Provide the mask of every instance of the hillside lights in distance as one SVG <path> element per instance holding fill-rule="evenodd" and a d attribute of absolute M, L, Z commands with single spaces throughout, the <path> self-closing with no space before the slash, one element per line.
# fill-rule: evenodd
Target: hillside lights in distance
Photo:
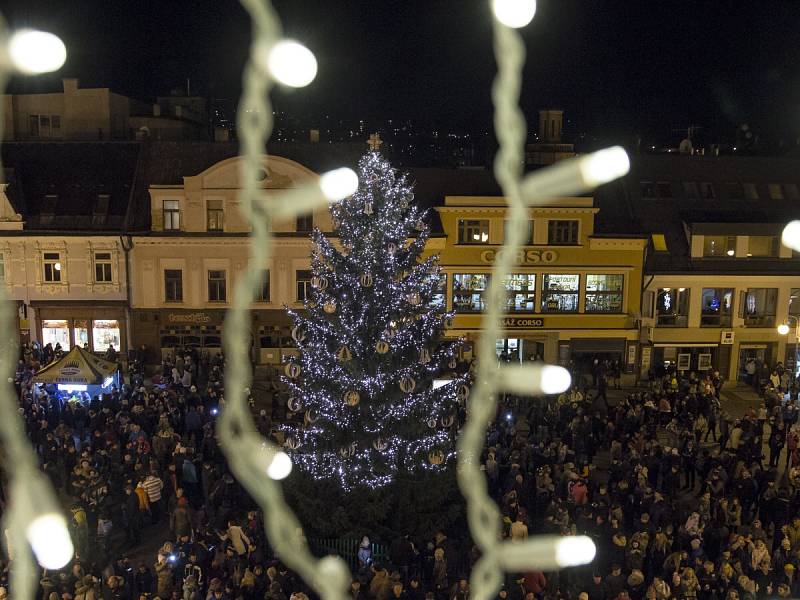
<path fill-rule="evenodd" d="M 529 24 L 535 16 L 537 5 L 535 0 L 492 0 L 492 8 L 495 18 L 504 25 L 511 28 L 520 28 Z"/>
<path fill-rule="evenodd" d="M 605 184 L 625 175 L 630 171 L 630 161 L 626 151 L 619 145 L 588 154 L 580 160 L 580 172 L 586 186 L 592 188 Z"/>
<path fill-rule="evenodd" d="M 795 251 L 800 252 L 800 220 L 795 220 L 788 223 L 785 227 L 782 233 L 782 238 L 781 238 L 783 245 Z"/>
<path fill-rule="evenodd" d="M 790 329 L 789 325 L 785 323 L 781 323 L 777 328 L 777 332 L 781 335 L 786 335 L 789 333 Z"/>
<path fill-rule="evenodd" d="M 330 201 L 339 201 L 351 195 L 357 191 L 358 187 L 358 176 L 351 168 L 339 168 L 323 174 L 319 180 L 319 186 L 324 196 Z"/>
<path fill-rule="evenodd" d="M 26 536 L 40 565 L 46 569 L 56 570 L 65 566 L 72 558 L 74 551 L 65 518 L 57 513 L 48 513 L 35 518 L 28 526 L 26 530 Z"/>
<path fill-rule="evenodd" d="M 8 40 L 7 53 L 13 67 L 22 74 L 33 75 L 56 71 L 62 67 L 66 60 L 67 50 L 62 40 L 54 34 L 30 29 L 22 29 L 11 34 Z"/>
<path fill-rule="evenodd" d="M 313 53 L 303 45 L 293 40 L 283 40 L 270 47 L 266 63 L 268 71 L 276 81 L 289 87 L 299 88 L 307 86 L 313 81 L 317 73 L 317 62 Z"/>

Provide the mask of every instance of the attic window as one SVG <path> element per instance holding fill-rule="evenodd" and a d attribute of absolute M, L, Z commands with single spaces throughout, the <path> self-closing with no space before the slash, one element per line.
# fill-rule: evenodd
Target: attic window
<path fill-rule="evenodd" d="M 657 252 L 667 252 L 668 249 L 664 234 L 652 234 L 652 239 L 654 250 Z"/>
<path fill-rule="evenodd" d="M 95 216 L 102 215 L 104 216 L 108 214 L 110 199 L 110 194 L 98 194 L 97 199 L 95 204 L 94 213 Z"/>
<path fill-rule="evenodd" d="M 58 200 L 58 195 L 54 194 L 47 194 L 44 198 L 41 207 L 40 211 L 42 215 L 49 215 L 51 216 L 55 214 L 55 207 Z"/>

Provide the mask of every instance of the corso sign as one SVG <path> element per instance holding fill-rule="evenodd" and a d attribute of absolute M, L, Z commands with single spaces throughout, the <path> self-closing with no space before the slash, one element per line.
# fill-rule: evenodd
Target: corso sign
<path fill-rule="evenodd" d="M 501 326 L 505 328 L 540 328 L 544 327 L 544 318 L 524 318 L 510 317 L 502 319 Z"/>
<path fill-rule="evenodd" d="M 556 251 L 552 250 L 530 250 L 520 249 L 516 251 L 516 263 L 519 264 L 553 263 L 558 259 L 558 255 Z M 505 254 L 506 250 L 486 250 L 481 253 L 481 261 L 485 263 L 493 263 L 501 258 Z"/>

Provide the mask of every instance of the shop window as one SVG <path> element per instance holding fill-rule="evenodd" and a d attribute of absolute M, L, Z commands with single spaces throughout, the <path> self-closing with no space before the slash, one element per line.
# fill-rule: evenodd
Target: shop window
<path fill-rule="evenodd" d="M 438 280 L 434 287 L 430 306 L 436 308 L 441 308 L 445 307 L 446 300 L 447 276 L 445 273 L 440 273 Z"/>
<path fill-rule="evenodd" d="M 44 281 L 48 283 L 60 283 L 62 280 L 62 265 L 60 261 L 60 253 L 54 252 L 45 252 L 43 255 Z"/>
<path fill-rule="evenodd" d="M 578 244 L 578 240 L 579 220 L 550 220 L 548 223 L 548 244 L 553 245 L 574 245 Z"/>
<path fill-rule="evenodd" d="M 226 302 L 226 272 L 223 270 L 208 270 L 208 302 Z"/>
<path fill-rule="evenodd" d="M 744 197 L 744 192 L 742 184 L 735 182 L 729 182 L 725 184 L 725 188 L 727 192 L 728 199 L 733 200 L 742 200 Z"/>
<path fill-rule="evenodd" d="M 109 252 L 98 252 L 94 254 L 95 277 L 95 282 L 102 283 L 109 283 L 113 281 L 112 268 L 112 254 Z"/>
<path fill-rule="evenodd" d="M 758 190 L 756 184 L 752 183 L 744 183 L 743 186 L 744 195 L 747 200 L 758 200 L 759 198 Z"/>
<path fill-rule="evenodd" d="M 313 227 L 313 214 L 305 214 L 297 217 L 296 222 L 296 231 L 298 232 L 307 233 L 312 231 Z"/>
<path fill-rule="evenodd" d="M 777 303 L 778 290 L 775 288 L 749 288 L 743 294 L 743 306 L 740 310 L 744 319 L 744 325 L 747 327 L 774 327 Z"/>
<path fill-rule="evenodd" d="M 686 327 L 688 324 L 688 317 L 690 290 L 686 288 L 659 288 L 656 295 L 656 307 L 657 325 L 671 327 Z"/>
<path fill-rule="evenodd" d="M 484 273 L 478 274 L 453 274 L 453 309 L 457 312 L 463 313 L 476 312 L 480 312 L 484 309 L 485 301 L 484 297 L 488 290 L 489 284 L 489 275 Z"/>
<path fill-rule="evenodd" d="M 526 223 L 526 228 L 525 233 L 521 242 L 522 245 L 533 245 L 533 238 L 534 224 L 533 220 L 528 220 Z M 503 223 L 504 227 L 504 242 L 508 243 L 507 242 L 509 238 L 509 228 L 511 221 L 505 219 Z"/>
<path fill-rule="evenodd" d="M 778 257 L 780 243 L 778 236 L 748 236 L 748 248 L 747 257 Z"/>
<path fill-rule="evenodd" d="M 165 302 L 183 302 L 182 283 L 182 270 L 178 269 L 167 269 L 164 271 L 165 285 Z"/>
<path fill-rule="evenodd" d="M 70 332 L 67 320 L 43 320 L 42 325 L 42 341 L 43 345 L 51 344 L 54 349 L 59 343 L 61 348 L 66 351 L 71 347 L 70 342 Z"/>
<path fill-rule="evenodd" d="M 94 320 L 92 323 L 92 328 L 93 350 L 96 352 L 105 352 L 111 345 L 115 350 L 119 351 L 121 347 L 121 337 L 119 323 L 117 320 Z"/>
<path fill-rule="evenodd" d="M 180 230 L 180 204 L 178 200 L 163 200 L 163 228 L 165 231 L 176 230 Z"/>
<path fill-rule="evenodd" d="M 736 236 L 712 235 L 705 235 L 703 245 L 703 257 L 730 257 L 735 256 Z"/>
<path fill-rule="evenodd" d="M 257 299 L 260 302 L 270 302 L 270 274 L 269 270 L 264 269 L 266 270 L 262 270 L 259 285 Z"/>
<path fill-rule="evenodd" d="M 535 274 L 510 274 L 505 282 L 505 286 L 507 294 L 506 310 L 512 312 L 534 312 L 535 308 Z"/>
<path fill-rule="evenodd" d="M 88 320 L 75 320 L 73 327 L 73 337 L 75 345 L 85 348 L 89 348 L 89 324 Z"/>
<path fill-rule="evenodd" d="M 203 348 L 222 348 L 222 341 L 220 336 L 216 335 L 207 335 L 203 337 Z"/>
<path fill-rule="evenodd" d="M 298 270 L 296 273 L 296 301 L 301 302 L 311 299 L 311 286 L 312 272 L 309 270 Z"/>
<path fill-rule="evenodd" d="M 218 199 L 214 200 L 207 200 L 207 231 L 212 232 L 219 232 L 223 231 L 224 223 L 223 201 Z"/>
<path fill-rule="evenodd" d="M 624 275 L 620 274 L 610 274 L 606 275 L 598 274 L 587 274 L 586 279 L 585 308 L 585 312 L 622 313 L 623 297 Z"/>
<path fill-rule="evenodd" d="M 489 240 L 489 220 L 476 220 L 458 219 L 458 244 L 486 244 Z"/>
<path fill-rule="evenodd" d="M 768 184 L 768 191 L 770 199 L 775 200 L 782 200 L 784 197 L 782 188 L 780 184 Z"/>
<path fill-rule="evenodd" d="M 579 307 L 580 275 L 576 274 L 543 274 L 541 308 L 543 312 L 577 312 Z"/>
<path fill-rule="evenodd" d="M 178 336 L 172 335 L 166 335 L 161 337 L 160 344 L 160 348 L 175 348 L 180 346 L 180 340 Z"/>
<path fill-rule="evenodd" d="M 800 288 L 792 288 L 790 291 L 789 312 L 789 315 L 800 318 Z"/>

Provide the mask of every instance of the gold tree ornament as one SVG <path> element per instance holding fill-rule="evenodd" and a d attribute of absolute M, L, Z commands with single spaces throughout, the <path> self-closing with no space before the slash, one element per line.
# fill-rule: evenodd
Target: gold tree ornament
<path fill-rule="evenodd" d="M 300 344 L 306 340 L 306 334 L 304 330 L 299 326 L 295 326 L 292 330 L 291 334 L 294 341 L 298 344 Z"/>
<path fill-rule="evenodd" d="M 406 299 L 408 303 L 412 306 L 418 306 L 421 302 L 421 298 L 419 292 L 412 292 L 407 295 Z"/>
<path fill-rule="evenodd" d="M 287 364 L 284 370 L 287 377 L 291 379 L 295 379 L 299 376 L 301 372 L 301 368 L 297 363 L 292 362 Z"/>
<path fill-rule="evenodd" d="M 390 348 L 389 344 L 383 340 L 379 340 L 376 344 L 375 350 L 379 354 L 385 354 L 389 352 Z"/>
<path fill-rule="evenodd" d="M 322 276 L 315 276 L 311 278 L 311 283 L 314 288 L 321 290 L 327 289 L 328 285 L 328 281 L 326 277 Z"/>
<path fill-rule="evenodd" d="M 344 458 L 350 458 L 354 456 L 357 450 L 357 446 L 355 442 L 354 442 L 348 446 L 342 447 L 339 451 L 340 455 Z"/>
<path fill-rule="evenodd" d="M 382 452 L 388 448 L 388 444 L 384 439 L 380 437 L 373 441 L 373 448 L 378 451 Z"/>
<path fill-rule="evenodd" d="M 332 314 L 336 312 L 337 306 L 335 301 L 333 300 L 327 300 L 323 305 L 323 309 L 325 313 Z"/>
<path fill-rule="evenodd" d="M 363 213 L 366 215 L 372 215 L 374 212 L 373 205 L 372 201 L 366 201 L 364 206 Z"/>
<path fill-rule="evenodd" d="M 372 275 L 368 273 L 361 274 L 360 282 L 362 287 L 367 288 L 371 288 L 373 284 L 373 279 Z"/>
<path fill-rule="evenodd" d="M 431 361 L 431 357 L 430 352 L 427 348 L 423 348 L 420 350 L 419 357 L 419 362 L 422 364 L 427 364 Z"/>
<path fill-rule="evenodd" d="M 352 407 L 358 405 L 360 401 L 360 396 L 358 392 L 354 390 L 350 390 L 344 393 L 344 400 L 345 404 Z"/>
<path fill-rule="evenodd" d="M 300 441 L 294 436 L 288 436 L 285 443 L 286 446 L 291 449 L 294 450 L 298 449 L 301 445 Z"/>
<path fill-rule="evenodd" d="M 451 358 L 449 362 L 448 363 L 448 368 L 452 369 L 456 369 L 457 367 L 457 360 L 456 362 L 455 358 Z"/>
<path fill-rule="evenodd" d="M 348 362 L 352 360 L 352 353 L 346 345 L 342 345 L 338 350 L 336 356 L 338 361 L 344 363 Z"/>
<path fill-rule="evenodd" d="M 312 409 L 310 409 L 305 412 L 305 421 L 310 424 L 314 423 L 318 420 L 319 416 L 317 412 Z"/>
<path fill-rule="evenodd" d="M 460 386 L 457 392 L 457 398 L 462 401 L 466 401 L 469 397 L 470 393 L 470 387 L 465 384 Z"/>
<path fill-rule="evenodd" d="M 454 321 L 452 316 L 446 316 L 443 322 L 443 325 L 445 329 L 452 329 L 454 324 Z"/>
<path fill-rule="evenodd" d="M 431 465 L 441 465 L 444 461 L 444 453 L 440 450 L 434 450 L 428 453 L 428 459 Z"/>
<path fill-rule="evenodd" d="M 431 418 L 426 421 L 426 423 L 431 429 L 435 429 L 437 426 L 437 421 L 435 418 Z"/>
<path fill-rule="evenodd" d="M 416 385 L 416 381 L 411 376 L 405 376 L 400 379 L 399 386 L 401 390 L 405 393 L 409 394 L 415 391 Z"/>
<path fill-rule="evenodd" d="M 302 409 L 302 405 L 300 401 L 294 397 L 290 397 L 287 401 L 287 406 L 291 412 L 296 413 Z"/>
<path fill-rule="evenodd" d="M 443 417 L 441 421 L 441 423 L 444 428 L 448 428 L 452 426 L 454 424 L 455 420 L 454 416 L 452 415 L 448 415 L 444 417 Z"/>
<path fill-rule="evenodd" d="M 394 256 L 397 250 L 397 245 L 393 242 L 389 242 L 387 245 L 387 251 L 389 255 Z"/>

